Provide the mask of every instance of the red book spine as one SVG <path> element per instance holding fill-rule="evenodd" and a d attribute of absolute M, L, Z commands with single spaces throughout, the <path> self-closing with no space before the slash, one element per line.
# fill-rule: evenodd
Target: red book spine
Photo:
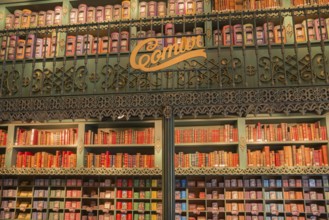
<path fill-rule="evenodd" d="M 328 166 L 328 149 L 327 145 L 322 145 L 321 147 L 323 160 L 323 164 L 324 166 Z"/>

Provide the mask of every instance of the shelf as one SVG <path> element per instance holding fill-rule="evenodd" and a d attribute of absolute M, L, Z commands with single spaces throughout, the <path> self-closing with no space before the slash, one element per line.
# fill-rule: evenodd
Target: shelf
<path fill-rule="evenodd" d="M 238 145 L 238 142 L 212 142 L 210 143 L 176 143 L 175 146 L 178 147 L 204 147 L 221 146 L 234 146 Z"/>
<path fill-rule="evenodd" d="M 61 149 L 65 148 L 70 149 L 75 149 L 78 147 L 75 145 L 16 145 L 12 147 L 15 149 L 52 149 L 57 148 Z"/>
<path fill-rule="evenodd" d="M 279 146 L 286 145 L 299 145 L 306 144 L 310 145 L 319 144 L 328 144 L 328 140 L 322 140 L 324 141 L 318 140 L 320 141 L 277 141 L 271 142 L 263 141 L 251 142 L 247 142 L 247 145 L 261 146 L 266 145 L 281 145 Z"/>
<path fill-rule="evenodd" d="M 154 144 L 96 144 L 92 145 L 84 145 L 85 148 L 142 148 L 140 147 L 150 148 L 154 147 Z"/>
<path fill-rule="evenodd" d="M 154 176 L 161 175 L 161 170 L 157 168 L 0 168 L 0 174 L 9 176 L 14 175 L 14 176 L 19 175 L 42 175 L 63 176 L 70 175 L 74 176 L 78 175 L 81 176 L 85 175 L 92 176 Z M 58 187 L 64 187 L 63 185 Z M 53 186 L 56 187 L 58 186 Z"/>

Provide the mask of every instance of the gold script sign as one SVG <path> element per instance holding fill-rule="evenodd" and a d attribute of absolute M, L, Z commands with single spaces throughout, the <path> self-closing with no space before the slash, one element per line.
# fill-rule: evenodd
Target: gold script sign
<path fill-rule="evenodd" d="M 131 54 L 130 59 L 130 63 L 132 68 L 143 71 L 148 72 L 156 71 L 161 70 L 185 60 L 192 58 L 198 57 L 202 57 L 206 58 L 206 53 L 204 49 L 200 49 L 192 50 L 195 48 L 203 48 L 202 40 L 202 36 L 195 36 L 191 37 L 182 37 L 181 44 L 175 44 L 165 47 L 161 50 L 157 49 L 158 45 L 158 40 L 155 38 L 151 38 L 143 40 L 136 45 Z M 151 54 L 144 54 L 137 58 L 139 51 L 146 46 L 146 51 L 153 53 Z"/>

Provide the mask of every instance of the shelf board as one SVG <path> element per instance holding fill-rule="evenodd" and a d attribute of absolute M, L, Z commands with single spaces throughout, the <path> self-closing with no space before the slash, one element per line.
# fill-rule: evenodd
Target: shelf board
<path fill-rule="evenodd" d="M 0 168 L 0 174 L 8 176 L 27 175 L 38 175 L 71 176 L 81 175 L 92 176 L 162 176 L 162 170 L 158 168 L 16 168 Z M 181 168 L 175 168 L 175 176 L 190 176 L 201 175 L 216 176 L 220 174 L 232 176 L 251 175 L 301 175 L 305 174 L 322 175 L 327 175 L 329 172 L 329 166 L 319 167 L 305 167 L 250 167 L 246 168 L 234 167 L 203 167 Z M 266 189 L 270 189 L 270 187 L 263 187 Z M 56 187 L 65 187 L 63 186 L 53 186 Z"/>
<path fill-rule="evenodd" d="M 29 148 L 36 149 L 47 149 L 62 148 L 71 149 L 75 149 L 78 147 L 75 145 L 16 145 L 12 147 L 15 149 L 31 149 Z"/>
<path fill-rule="evenodd" d="M 84 145 L 85 148 L 117 148 L 115 147 L 124 148 L 131 148 L 131 147 L 135 148 L 146 147 L 150 148 L 154 147 L 154 144 L 93 144 L 91 145 L 87 144 L 89 145 Z"/>
<path fill-rule="evenodd" d="M 253 145 L 257 146 L 264 145 L 294 145 L 311 144 L 328 144 L 328 141 L 326 140 L 319 140 L 317 141 L 272 141 L 270 142 L 266 141 L 248 142 L 247 141 L 247 145 Z"/>
<path fill-rule="evenodd" d="M 238 142 L 210 142 L 208 143 L 176 143 L 175 146 L 178 147 L 200 147 L 217 146 L 234 146 L 238 145 Z"/>

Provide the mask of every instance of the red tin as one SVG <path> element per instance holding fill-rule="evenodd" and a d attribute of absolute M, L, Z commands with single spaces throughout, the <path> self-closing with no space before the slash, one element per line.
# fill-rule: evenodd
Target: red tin
<path fill-rule="evenodd" d="M 122 1 L 122 19 L 130 19 L 130 1 Z"/>
<path fill-rule="evenodd" d="M 117 4 L 115 6 L 114 4 L 113 11 L 113 20 L 119 20 L 121 19 L 122 7 L 121 5 Z"/>
<path fill-rule="evenodd" d="M 243 43 L 243 26 L 241 24 L 237 24 L 233 26 L 233 41 L 234 45 L 242 45 Z"/>
<path fill-rule="evenodd" d="M 101 45 L 99 53 L 107 53 L 111 52 L 111 38 L 106 36 L 104 37 L 102 37 L 102 45 Z"/>
<path fill-rule="evenodd" d="M 158 2 L 157 5 L 157 14 L 159 17 L 163 17 L 166 16 L 167 12 L 166 3 L 164 2 Z"/>
<path fill-rule="evenodd" d="M 70 12 L 70 24 L 77 24 L 78 22 L 78 9 L 76 8 L 72 8 Z"/>
<path fill-rule="evenodd" d="M 175 34 L 174 25 L 170 23 L 169 23 L 165 25 L 165 35 L 168 36 L 174 36 Z M 167 39 L 166 37 L 164 41 L 165 45 L 166 46 L 172 45 L 176 42 L 175 41 L 174 37 L 167 37 Z"/>
<path fill-rule="evenodd" d="M 22 12 L 21 21 L 21 28 L 28 28 L 30 27 L 30 23 L 31 15 L 32 11 L 28 9 L 24 9 Z"/>
<path fill-rule="evenodd" d="M 196 13 L 196 9 L 195 0 L 185 0 L 185 14 L 190 14 L 188 15 L 194 14 Z"/>
<path fill-rule="evenodd" d="M 54 25 L 62 25 L 62 18 L 63 14 L 62 11 L 62 7 L 60 6 L 56 6 L 54 12 L 55 12 L 54 19 Z"/>
<path fill-rule="evenodd" d="M 258 26 L 257 28 L 256 26 L 256 36 L 257 44 L 260 45 L 264 44 L 265 43 L 264 38 L 264 28 L 262 26 Z"/>
<path fill-rule="evenodd" d="M 100 6 L 96 7 L 96 22 L 102 22 L 104 21 L 104 17 L 105 9 L 103 6 Z"/>
<path fill-rule="evenodd" d="M 13 14 L 8 14 L 6 17 L 5 24 L 5 28 L 8 29 L 12 29 L 14 27 L 14 23 L 15 17 Z"/>
<path fill-rule="evenodd" d="M 113 20 L 113 13 L 114 7 L 111 5 L 106 5 L 105 8 L 105 13 L 104 11 L 105 16 L 105 18 L 104 16 L 105 21 L 109 21 Z"/>
<path fill-rule="evenodd" d="M 244 38 L 244 44 L 247 45 L 253 45 L 254 43 L 254 38 L 253 25 L 251 24 L 246 24 L 243 26 Z"/>
<path fill-rule="evenodd" d="M 269 23 L 264 23 L 264 43 L 266 44 L 270 43 L 274 43 L 274 24 L 271 22 L 267 22 Z"/>
<path fill-rule="evenodd" d="M 227 25 L 223 27 L 222 34 L 223 39 L 222 42 L 224 46 L 228 46 L 232 44 L 233 44 L 232 37 L 233 33 L 232 28 L 230 25 Z"/>
<path fill-rule="evenodd" d="M 20 28 L 21 26 L 21 21 L 22 11 L 20 10 L 15 10 L 14 13 L 14 28 Z"/>
<path fill-rule="evenodd" d="M 176 3 L 176 15 L 184 15 L 186 11 L 185 8 L 185 0 L 177 0 Z"/>
<path fill-rule="evenodd" d="M 38 13 L 36 12 L 32 12 L 31 15 L 30 23 L 30 27 L 37 27 L 38 25 Z"/>
<path fill-rule="evenodd" d="M 196 0 L 195 6 L 196 4 L 196 13 L 204 13 L 204 6 L 203 2 L 205 1 L 202 0 Z"/>
<path fill-rule="evenodd" d="M 146 18 L 148 15 L 148 6 L 147 2 L 143 1 L 139 3 L 139 17 L 142 18 Z"/>
<path fill-rule="evenodd" d="M 27 38 L 26 46 L 25 51 L 25 57 L 26 59 L 30 59 L 34 58 L 35 42 L 35 38 L 36 38 L 34 34 L 29 34 Z"/>
<path fill-rule="evenodd" d="M 7 46 L 8 40 L 7 42 L 8 37 L 7 36 L 3 36 L 1 41 L 0 54 L 0 60 L 5 60 L 7 55 Z"/>
<path fill-rule="evenodd" d="M 326 26 L 325 19 L 323 18 L 317 18 L 319 19 L 315 19 L 314 22 L 316 37 L 317 40 L 324 40 L 328 39 L 328 36 Z"/>
<path fill-rule="evenodd" d="M 157 2 L 153 1 L 150 1 L 148 4 L 148 15 L 149 17 L 153 17 L 157 16 Z"/>
<path fill-rule="evenodd" d="M 80 4 L 78 7 L 78 14 L 77 23 L 81 24 L 86 23 L 87 11 L 87 5 L 85 4 Z"/>
<path fill-rule="evenodd" d="M 128 52 L 129 50 L 129 32 L 127 31 L 122 31 L 120 35 L 120 52 Z"/>
<path fill-rule="evenodd" d="M 92 46 L 94 39 L 94 37 L 93 36 L 89 34 L 90 35 L 84 35 L 84 54 L 87 53 L 87 54 L 91 54 L 92 52 Z"/>
<path fill-rule="evenodd" d="M 44 11 L 40 11 L 38 15 L 38 26 L 42 27 L 46 25 L 46 12 Z"/>
<path fill-rule="evenodd" d="M 213 34 L 213 38 L 214 46 L 222 45 L 222 37 L 221 30 L 214 30 Z"/>
<path fill-rule="evenodd" d="M 57 41 L 56 34 L 53 34 L 51 38 L 51 45 L 50 56 L 53 57 L 56 55 L 57 57 L 57 53 L 58 51 L 56 49 L 57 45 Z"/>
<path fill-rule="evenodd" d="M 305 20 L 301 23 L 304 25 L 306 32 L 306 36 L 305 34 L 306 39 L 309 39 L 311 41 L 316 40 L 316 36 L 315 32 L 314 21 L 313 19 L 308 19 L 306 20 Z"/>
<path fill-rule="evenodd" d="M 52 40 L 50 37 L 44 37 L 43 40 L 43 50 L 42 52 L 44 58 L 44 56 L 47 57 L 51 57 Z"/>
<path fill-rule="evenodd" d="M 194 33 L 194 34 L 202 36 L 201 37 L 199 44 L 199 45 L 203 45 L 204 47 L 204 41 L 203 32 L 203 28 L 201 27 L 196 27 L 196 29 L 195 27 L 193 31 Z"/>
<path fill-rule="evenodd" d="M 17 36 L 10 36 L 9 40 L 8 53 L 8 59 L 10 60 L 14 60 L 15 58 L 15 50 L 17 43 L 19 39 Z"/>
<path fill-rule="evenodd" d="M 75 55 L 76 42 L 76 38 L 78 37 L 75 36 L 67 36 L 66 45 L 66 56 L 71 56 Z"/>
<path fill-rule="evenodd" d="M 53 26 L 54 24 L 55 12 L 52 10 L 48 10 L 46 14 L 46 26 Z"/>
<path fill-rule="evenodd" d="M 76 55 L 83 55 L 84 53 L 84 36 L 82 35 L 78 35 L 76 38 L 76 45 L 73 46 L 76 46 Z"/>
<path fill-rule="evenodd" d="M 169 15 L 174 16 L 176 13 L 176 7 L 175 0 L 169 0 L 168 3 L 168 11 Z"/>
<path fill-rule="evenodd" d="M 111 49 L 112 52 L 118 52 L 119 50 L 119 36 L 120 36 L 118 32 L 114 32 L 112 33 L 111 34 L 111 38 L 112 42 Z"/>
<path fill-rule="evenodd" d="M 275 43 L 286 43 L 286 31 L 284 26 L 282 25 L 278 25 L 274 27 L 274 35 Z"/>
<path fill-rule="evenodd" d="M 38 38 L 36 39 L 35 52 L 35 58 L 42 58 L 43 56 L 43 40 L 42 38 Z"/>
<path fill-rule="evenodd" d="M 24 59 L 25 53 L 25 40 L 21 39 L 18 39 L 17 43 L 16 52 L 16 59 Z"/>
<path fill-rule="evenodd" d="M 91 6 L 90 5 L 87 9 L 87 13 L 86 22 L 88 23 L 95 22 L 96 18 L 96 8 Z"/>
<path fill-rule="evenodd" d="M 94 37 L 92 47 L 92 54 L 93 54 L 99 53 L 99 48 L 103 47 L 102 46 L 102 38 L 100 37 Z"/>
<path fill-rule="evenodd" d="M 305 29 L 303 24 L 295 24 L 295 38 L 296 42 L 305 42 L 306 40 Z"/>

